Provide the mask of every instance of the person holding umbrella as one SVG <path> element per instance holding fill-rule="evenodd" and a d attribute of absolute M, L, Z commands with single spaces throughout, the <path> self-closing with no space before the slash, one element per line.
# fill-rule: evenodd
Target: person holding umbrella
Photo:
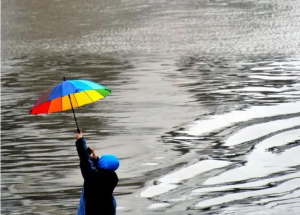
<path fill-rule="evenodd" d="M 76 147 L 80 161 L 80 166 L 82 175 L 84 179 L 84 184 L 81 197 L 80 204 L 78 210 L 77 215 L 116 215 L 116 202 L 113 195 L 113 192 L 118 182 L 118 177 L 115 172 L 119 166 L 119 160 L 116 156 L 108 154 L 103 155 L 99 158 L 96 154 L 95 150 L 87 147 L 86 142 L 83 136 L 82 130 L 76 134 Z"/>
<path fill-rule="evenodd" d="M 82 132 L 79 128 L 74 109 L 97 101 L 105 98 L 111 94 L 111 90 L 104 86 L 88 80 L 67 80 L 63 76 L 63 81 L 44 92 L 39 98 L 31 109 L 29 114 L 36 115 L 54 113 L 72 110 L 77 129 L 76 140 L 76 147 L 80 161 L 81 172 L 84 179 L 84 183 L 80 203 L 77 214 L 80 215 L 116 215 L 116 202 L 113 196 L 113 192 L 118 182 L 118 177 L 115 171 L 119 166 L 119 161 L 117 157 L 113 155 L 104 155 L 99 158 L 96 154 L 95 151 L 88 148 Z"/>

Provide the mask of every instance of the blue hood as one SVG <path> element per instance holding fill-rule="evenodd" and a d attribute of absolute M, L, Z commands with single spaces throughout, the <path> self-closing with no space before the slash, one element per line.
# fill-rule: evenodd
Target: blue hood
<path fill-rule="evenodd" d="M 110 170 L 114 171 L 118 169 L 119 167 L 119 159 L 114 155 L 106 154 L 104 155 L 103 155 L 99 158 L 98 165 L 99 168 Z"/>

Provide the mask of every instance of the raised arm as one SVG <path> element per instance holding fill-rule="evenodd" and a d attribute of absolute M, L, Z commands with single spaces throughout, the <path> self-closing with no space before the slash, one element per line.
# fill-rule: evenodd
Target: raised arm
<path fill-rule="evenodd" d="M 77 138 L 76 145 L 76 146 L 79 158 L 80 158 L 80 161 L 85 161 L 89 159 L 90 155 L 90 153 L 91 153 L 89 148 L 87 147 L 85 139 L 83 137 L 78 139 Z"/>
<path fill-rule="evenodd" d="M 77 140 L 76 142 L 76 146 L 79 158 L 80 158 L 80 165 L 82 174 L 85 179 L 89 178 L 87 177 L 94 175 L 97 170 L 97 169 L 94 162 L 93 163 L 93 159 L 90 155 L 92 151 L 91 149 L 87 147 L 85 139 L 83 138 L 82 131 L 80 133 L 76 135 Z"/>

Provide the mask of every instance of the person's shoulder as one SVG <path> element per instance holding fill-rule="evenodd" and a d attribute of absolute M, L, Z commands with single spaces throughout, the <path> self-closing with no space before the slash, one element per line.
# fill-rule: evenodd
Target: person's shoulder
<path fill-rule="evenodd" d="M 98 171 L 103 173 L 110 174 L 116 174 L 116 172 L 111 170 L 109 170 L 102 168 L 97 168 Z"/>
<path fill-rule="evenodd" d="M 100 168 L 97 169 L 99 175 L 103 175 L 107 177 L 114 177 L 118 178 L 117 173 L 114 171 L 109 170 Z"/>

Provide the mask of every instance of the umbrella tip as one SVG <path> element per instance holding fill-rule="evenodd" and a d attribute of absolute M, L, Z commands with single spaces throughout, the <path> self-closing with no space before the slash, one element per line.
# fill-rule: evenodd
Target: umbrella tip
<path fill-rule="evenodd" d="M 65 75 L 64 77 L 63 75 L 63 80 L 66 81 Z"/>

